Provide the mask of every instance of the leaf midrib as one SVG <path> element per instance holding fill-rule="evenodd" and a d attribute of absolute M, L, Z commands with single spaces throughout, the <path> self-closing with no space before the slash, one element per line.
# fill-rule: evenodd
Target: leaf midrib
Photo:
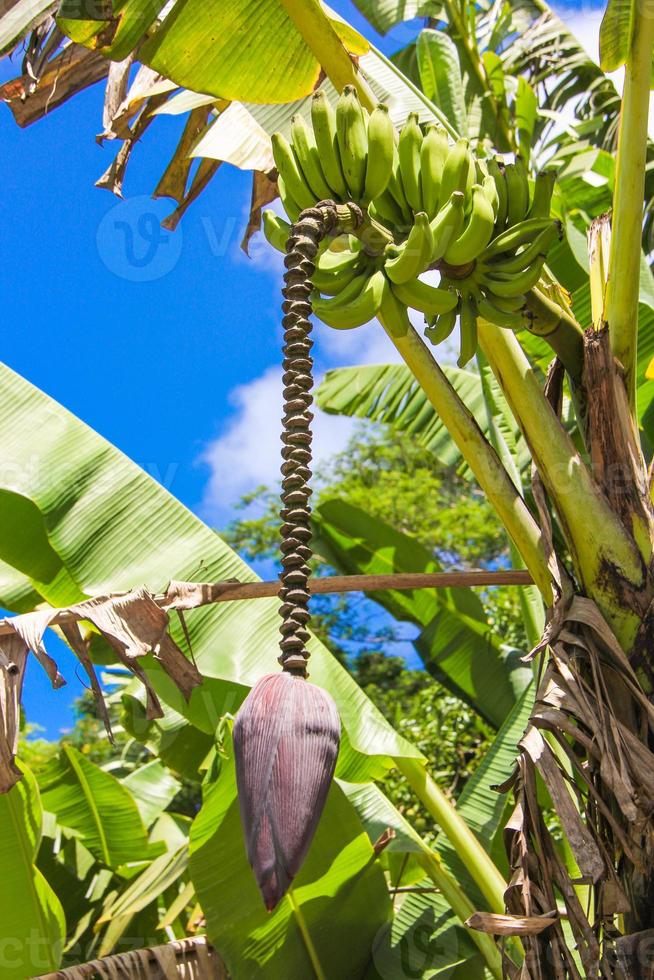
<path fill-rule="evenodd" d="M 64 745 L 64 751 L 67 759 L 79 781 L 83 793 L 95 822 L 100 840 L 103 858 L 104 862 L 107 867 L 111 867 L 111 860 L 107 840 L 102 823 L 99 812 L 96 805 L 87 780 L 81 768 L 68 747 Z"/>

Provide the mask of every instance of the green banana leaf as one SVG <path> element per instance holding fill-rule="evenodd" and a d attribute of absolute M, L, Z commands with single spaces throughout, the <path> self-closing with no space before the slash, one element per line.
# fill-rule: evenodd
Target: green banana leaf
<path fill-rule="evenodd" d="M 199 567 L 205 580 L 257 580 L 246 564 L 212 531 L 135 464 L 60 405 L 5 367 L 0 365 L 0 439 L 4 453 L 4 472 L 12 479 L 11 493 L 0 493 L 0 558 L 6 563 L 2 569 L 0 603 L 10 610 L 19 602 L 24 610 L 26 578 L 35 594 L 53 605 L 66 605 L 90 595 L 123 590 L 144 583 L 152 592 L 163 591 L 170 580 L 197 580 Z M 187 705 L 153 662 L 148 669 L 154 684 L 174 709 L 210 735 L 225 710 L 235 711 L 241 701 L 233 696 L 226 706 L 225 683 L 244 692 L 263 674 L 277 669 L 278 621 L 276 598 L 213 605 L 191 612 L 186 617 L 194 657 L 205 680 Z M 419 753 L 396 733 L 320 641 L 310 640 L 312 681 L 329 690 L 338 705 L 345 733 L 344 748 L 351 747 L 359 772 L 356 778 L 366 778 L 367 765 L 374 776 L 396 756 L 419 757 Z M 15 519 L 15 498 L 29 503 L 30 522 L 17 523 Z M 13 576 L 10 567 L 17 554 L 22 555 L 20 570 Z M 173 631 L 183 649 L 186 643 L 180 627 Z M 49 560 L 44 573 L 44 554 Z"/>
<path fill-rule="evenodd" d="M 0 867 L 2 871 L 2 882 L 0 886 L 0 920 L 2 932 L 2 943 L 0 953 L 0 974 L 4 980 L 23 980 L 27 977 L 56 970 L 60 965 L 65 935 L 64 913 L 58 897 L 35 864 L 41 840 L 43 811 L 36 779 L 23 766 L 24 778 L 8 793 L 0 796 Z"/>
<path fill-rule="evenodd" d="M 272 103 L 287 102 L 309 94 L 318 82 L 321 70 L 320 60 L 304 40 L 295 22 L 308 16 L 314 19 L 312 30 L 319 38 L 322 31 L 341 40 L 347 52 L 360 56 L 368 50 L 367 42 L 348 25 L 328 17 L 317 0 L 295 0 L 291 16 L 286 3 L 270 0 L 253 5 L 240 0 L 177 0 L 164 19 L 156 20 L 164 0 L 114 0 L 113 10 L 117 20 L 112 23 L 101 8 L 95 20 L 80 19 L 80 4 L 75 0 L 62 0 L 58 21 L 61 29 L 79 43 L 98 48 L 106 57 L 121 61 L 138 45 L 140 60 L 164 76 L 189 89 L 223 98 Z"/>
<path fill-rule="evenodd" d="M 462 136 L 468 135 L 468 122 L 464 87 L 457 50 L 452 40 L 445 33 L 425 28 L 420 34 L 416 43 L 416 56 L 422 89 L 428 98 L 440 107 L 456 131 Z"/>
<path fill-rule="evenodd" d="M 76 832 L 89 851 L 107 868 L 116 869 L 122 865 L 146 859 L 151 851 L 143 822 L 136 803 L 128 789 L 117 779 L 97 766 L 71 746 L 63 744 L 57 758 L 48 763 L 39 775 L 39 785 L 44 807 L 55 816 L 59 825 Z"/>
<path fill-rule="evenodd" d="M 137 805 L 145 826 L 149 827 L 169 805 L 181 788 L 181 784 L 159 760 L 153 760 L 130 773 L 121 780 L 123 786 L 127 788 Z"/>
<path fill-rule="evenodd" d="M 228 734 L 221 755 L 221 767 L 217 778 L 207 778 L 203 805 L 193 824 L 190 841 L 190 871 L 197 895 L 206 917 L 208 935 L 225 960 L 232 976 L 273 980 L 318 975 L 327 980 L 358 980 L 366 969 L 374 937 L 385 924 L 391 912 L 386 880 L 368 839 L 352 807 L 337 784 L 333 784 L 308 857 L 290 892 L 270 915 L 266 912 L 245 854 L 238 806 L 231 742 Z"/>
<path fill-rule="evenodd" d="M 461 464 L 461 455 L 444 425 L 408 368 L 402 364 L 390 364 L 335 369 L 327 372 L 317 391 L 316 399 L 320 408 L 329 414 L 353 416 L 389 424 L 413 436 L 443 464 L 449 466 Z M 442 365 L 443 371 L 476 420 L 483 432 L 488 435 L 488 418 L 484 396 L 478 372 Z M 489 383 L 496 411 L 495 421 L 517 457 L 517 464 L 521 470 L 531 463 L 528 450 L 496 381 L 489 375 Z"/>
<path fill-rule="evenodd" d="M 519 662 L 515 651 L 503 648 L 498 638 L 491 633 L 480 599 L 470 588 L 406 591 L 388 591 L 371 594 L 373 598 L 398 619 L 411 622 L 422 628 L 415 644 L 427 670 L 450 691 L 467 702 L 495 727 L 500 726 L 529 681 L 532 672 Z M 316 549 L 341 571 L 350 574 L 387 574 L 395 572 L 435 572 L 442 569 L 429 552 L 413 539 L 346 501 L 332 500 L 323 503 L 314 513 L 316 532 Z"/>
<path fill-rule="evenodd" d="M 125 929 L 133 917 L 153 903 L 172 885 L 176 884 L 187 871 L 189 856 L 186 842 L 177 850 L 160 855 L 131 882 L 128 887 L 106 903 L 98 920 L 99 925 L 121 918 L 123 923 Z"/>

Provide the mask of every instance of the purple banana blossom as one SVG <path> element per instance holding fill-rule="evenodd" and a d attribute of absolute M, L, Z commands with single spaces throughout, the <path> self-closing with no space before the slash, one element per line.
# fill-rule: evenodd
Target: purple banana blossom
<path fill-rule="evenodd" d="M 265 676 L 255 684 L 237 715 L 233 733 L 238 792 L 247 853 L 267 910 L 272 911 L 287 891 L 305 858 L 319 822 L 334 772 L 340 740 L 340 722 L 335 703 L 326 691 L 288 672 Z"/>

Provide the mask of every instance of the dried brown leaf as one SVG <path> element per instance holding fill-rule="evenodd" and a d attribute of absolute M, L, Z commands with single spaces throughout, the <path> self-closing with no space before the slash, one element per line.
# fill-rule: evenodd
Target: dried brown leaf
<path fill-rule="evenodd" d="M 527 917 L 523 916 L 505 915 L 486 912 L 475 912 L 464 924 L 469 928 L 489 934 L 500 936 L 524 936 L 537 935 L 549 928 L 555 923 L 557 916 L 556 910 L 544 915 Z"/>

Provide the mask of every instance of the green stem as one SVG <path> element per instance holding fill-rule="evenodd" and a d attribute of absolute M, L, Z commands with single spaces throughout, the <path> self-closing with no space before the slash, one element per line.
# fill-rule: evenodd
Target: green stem
<path fill-rule="evenodd" d="M 437 364 L 424 343 L 412 327 L 401 337 L 389 327 L 387 334 L 420 385 L 452 437 L 515 544 L 542 595 L 547 606 L 552 603 L 551 577 L 542 547 L 540 530 L 497 455 L 484 436 L 475 420 Z"/>
<path fill-rule="evenodd" d="M 426 872 L 437 887 L 454 913 L 464 923 L 477 911 L 461 887 L 452 875 L 444 866 L 439 855 L 429 848 L 426 844 L 422 844 L 423 850 L 420 861 Z M 503 977 L 501 955 L 496 943 L 492 937 L 475 930 L 467 930 L 468 934 L 481 953 L 491 974 L 499 980 Z"/>
<path fill-rule="evenodd" d="M 572 382 L 577 385 L 581 382 L 584 358 L 583 330 L 575 318 L 539 289 L 534 288 L 527 295 L 526 309 L 529 315 L 529 332 L 545 340 L 563 364 Z"/>
<path fill-rule="evenodd" d="M 478 351 L 477 360 L 488 426 L 489 440 L 519 493 L 523 496 L 523 487 L 519 471 L 513 456 L 496 423 L 494 412 L 493 398 L 486 373 L 488 364 L 482 352 Z M 531 648 L 535 647 L 542 635 L 545 624 L 545 618 L 542 598 L 535 586 L 529 586 L 518 590 L 518 595 L 522 618 L 528 642 Z M 522 559 L 512 540 L 508 538 L 512 566 L 517 568 L 524 567 Z M 533 661 L 534 670 L 538 669 L 537 659 Z"/>
<path fill-rule="evenodd" d="M 596 599 L 620 640 L 628 646 L 633 640 L 637 626 L 634 615 L 616 593 L 612 579 L 619 576 L 637 590 L 643 586 L 643 565 L 635 543 L 611 508 L 543 393 L 538 380 L 515 335 L 510 331 L 498 328 L 481 319 L 478 323 L 479 342 L 506 397 L 515 419 L 522 431 L 547 490 L 556 509 L 579 574 L 586 589 Z"/>
<path fill-rule="evenodd" d="M 504 895 L 507 885 L 503 877 L 477 838 L 448 799 L 430 776 L 420 760 L 398 757 L 394 761 L 418 797 L 452 845 L 486 900 L 491 911 L 502 914 L 505 910 Z"/>
<path fill-rule="evenodd" d="M 376 100 L 366 82 L 349 55 L 331 22 L 324 12 L 318 0 L 280 0 L 282 6 L 332 83 L 339 93 L 347 85 L 353 85 L 357 90 L 361 104 L 371 111 L 376 104 Z"/>
<path fill-rule="evenodd" d="M 300 906 L 295 897 L 292 886 L 287 893 L 287 896 L 292 909 L 310 961 L 317 980 L 326 980 L 326 976 L 323 970 L 314 944 L 305 919 Z"/>
<path fill-rule="evenodd" d="M 654 17 L 646 4 L 632 3 L 632 17 L 630 47 L 626 65 L 616 164 L 612 230 L 607 297 L 607 315 L 613 352 L 624 368 L 626 385 L 631 409 L 635 414 L 637 340 L 642 228 L 648 127 L 648 115 L 654 39 Z"/>

